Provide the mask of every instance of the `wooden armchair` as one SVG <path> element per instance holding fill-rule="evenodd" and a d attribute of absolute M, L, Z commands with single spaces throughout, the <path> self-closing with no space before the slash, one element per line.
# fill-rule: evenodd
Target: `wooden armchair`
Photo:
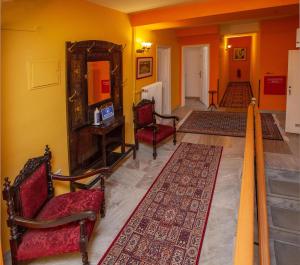
<path fill-rule="evenodd" d="M 92 233 L 99 211 L 104 218 L 105 210 L 104 187 L 104 175 L 110 173 L 110 170 L 106 168 L 100 169 L 81 176 L 64 176 L 51 174 L 51 153 L 47 145 L 44 155 L 33 159 L 29 159 L 11 186 L 9 179 L 5 178 L 3 194 L 3 198 L 7 201 L 8 215 L 7 224 L 10 230 L 10 242 L 12 261 L 12 265 L 16 265 L 23 261 L 49 256 L 71 252 L 80 251 L 82 255 L 82 263 L 85 265 L 89 264 L 87 250 L 87 243 Z M 71 192 L 54 197 L 54 190 L 52 180 L 67 181 L 71 183 Z M 85 188 L 85 186 L 81 186 L 75 181 L 93 176 L 98 173 L 97 179 L 100 184 L 99 187 L 75 191 L 76 188 Z"/>
<path fill-rule="evenodd" d="M 153 158 L 156 159 L 157 155 L 157 144 L 173 134 L 173 140 L 174 146 L 176 143 L 176 122 L 180 119 L 176 116 L 169 116 L 161 115 L 155 112 L 155 103 L 154 99 L 150 100 L 144 99 L 136 105 L 133 105 L 134 121 L 134 131 L 136 150 L 138 150 L 139 146 L 139 141 L 143 141 L 149 144 L 153 144 Z M 160 124 L 156 123 L 156 117 L 163 119 L 171 119 L 173 122 L 172 126 L 168 125 Z"/>

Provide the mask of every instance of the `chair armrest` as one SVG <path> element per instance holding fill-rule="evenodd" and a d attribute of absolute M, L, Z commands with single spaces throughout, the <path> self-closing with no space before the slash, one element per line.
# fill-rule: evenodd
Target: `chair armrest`
<path fill-rule="evenodd" d="M 179 121 L 179 117 L 175 116 L 166 115 L 162 115 L 155 112 L 154 113 L 155 115 L 161 118 L 166 119 L 176 119 L 174 120 Z"/>
<path fill-rule="evenodd" d="M 66 181 L 74 181 L 83 179 L 94 176 L 95 175 L 104 173 L 105 174 L 111 174 L 112 172 L 112 170 L 110 168 L 106 167 L 105 168 L 101 168 L 87 173 L 82 175 L 74 176 L 68 176 L 52 174 L 52 178 L 53 180 Z"/>
<path fill-rule="evenodd" d="M 82 212 L 63 217 L 57 219 L 49 220 L 43 220 L 45 221 L 40 220 L 30 219 L 17 216 L 14 219 L 15 224 L 24 227 L 29 228 L 40 229 L 51 228 L 77 221 L 81 221 L 87 219 L 91 220 L 95 220 L 96 218 L 96 213 L 92 211 L 86 211 Z"/>

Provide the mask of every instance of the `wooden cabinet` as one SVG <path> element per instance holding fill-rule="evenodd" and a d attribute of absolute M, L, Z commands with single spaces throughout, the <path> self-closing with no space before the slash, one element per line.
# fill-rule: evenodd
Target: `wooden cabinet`
<path fill-rule="evenodd" d="M 104 148 L 103 145 L 103 140 L 108 134 L 104 133 L 109 129 L 109 134 L 114 134 L 112 129 L 96 128 L 91 127 L 93 120 L 93 114 L 96 107 L 100 108 L 104 103 L 113 102 L 116 120 L 122 128 L 114 137 L 120 139 L 114 143 L 119 142 L 121 146 L 124 146 L 124 130 L 123 103 L 122 83 L 122 46 L 110 42 L 94 40 L 89 41 L 69 42 L 66 43 L 67 70 L 67 92 L 66 90 L 67 102 L 68 132 L 69 158 L 69 163 L 70 173 L 73 174 L 86 170 L 92 165 L 99 164 L 101 167 L 101 160 L 105 166 L 107 163 L 107 152 L 102 150 L 109 147 L 106 143 Z M 88 101 L 88 62 L 104 61 L 108 62 L 109 68 L 109 81 L 110 97 L 95 103 L 91 105 Z"/>

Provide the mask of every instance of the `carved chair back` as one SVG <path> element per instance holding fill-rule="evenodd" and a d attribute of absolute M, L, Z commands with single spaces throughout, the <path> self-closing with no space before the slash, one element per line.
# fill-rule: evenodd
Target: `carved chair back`
<path fill-rule="evenodd" d="M 29 159 L 14 181 L 13 185 L 11 185 L 7 177 L 5 181 L 3 193 L 3 198 L 7 201 L 9 220 L 12 220 L 15 215 L 21 216 L 25 218 L 34 218 L 46 202 L 53 197 L 54 193 L 53 185 L 51 177 L 51 166 L 50 162 L 51 158 L 51 153 L 47 145 L 43 156 Z M 24 233 L 24 229 L 17 229 L 20 231 L 14 231 L 14 233 L 18 238 Z M 16 226 L 12 223 L 8 222 L 8 226 L 12 227 L 16 230 Z"/>
<path fill-rule="evenodd" d="M 138 105 L 133 105 L 134 120 L 135 128 L 137 129 L 145 127 L 149 125 L 157 123 L 156 122 L 154 113 L 155 107 L 155 101 L 154 99 L 150 100 L 146 99 L 144 99 L 137 104 Z"/>

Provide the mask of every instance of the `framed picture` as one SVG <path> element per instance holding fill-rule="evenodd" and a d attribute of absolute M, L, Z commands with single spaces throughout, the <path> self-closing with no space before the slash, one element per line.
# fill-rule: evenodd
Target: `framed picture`
<path fill-rule="evenodd" d="M 153 74 L 153 57 L 138 57 L 137 60 L 136 64 L 137 64 L 136 74 L 136 78 L 139 79 L 152 76 Z"/>
<path fill-rule="evenodd" d="M 233 60 L 246 60 L 246 48 L 234 48 L 233 51 Z"/>

